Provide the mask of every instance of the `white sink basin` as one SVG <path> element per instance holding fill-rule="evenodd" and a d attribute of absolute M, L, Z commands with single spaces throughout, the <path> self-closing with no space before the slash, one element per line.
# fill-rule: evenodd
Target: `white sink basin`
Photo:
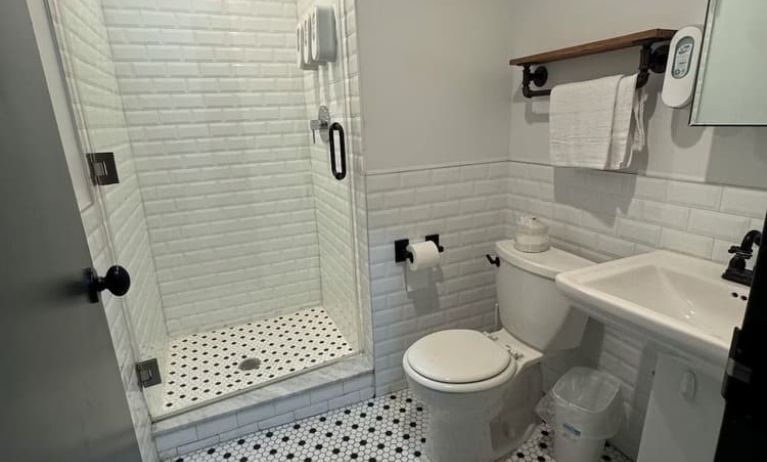
<path fill-rule="evenodd" d="M 662 343 L 716 364 L 725 364 L 734 327 L 742 325 L 749 288 L 720 279 L 725 265 L 665 251 L 658 251 L 613 261 L 559 274 L 556 279 L 556 285 L 582 309 L 594 317 L 634 331 L 638 330 Z"/>

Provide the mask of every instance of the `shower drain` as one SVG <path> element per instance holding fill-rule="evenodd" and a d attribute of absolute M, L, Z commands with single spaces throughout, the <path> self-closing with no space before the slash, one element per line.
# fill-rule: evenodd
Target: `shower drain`
<path fill-rule="evenodd" d="M 254 370 L 259 368 L 261 364 L 261 360 L 257 358 L 248 358 L 239 363 L 238 368 L 243 371 L 249 371 Z"/>

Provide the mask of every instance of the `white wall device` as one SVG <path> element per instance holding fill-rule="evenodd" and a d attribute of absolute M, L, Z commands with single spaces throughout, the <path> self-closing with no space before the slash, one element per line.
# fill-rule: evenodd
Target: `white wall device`
<path fill-rule="evenodd" d="M 296 29 L 296 48 L 297 64 L 300 69 L 305 70 L 310 70 L 318 68 L 316 65 L 306 63 L 305 60 L 308 56 L 308 53 L 306 51 L 304 37 L 304 21 L 300 21 Z"/>
<path fill-rule="evenodd" d="M 302 69 L 316 69 L 317 65 L 312 58 L 311 47 L 311 37 L 312 33 L 311 26 L 311 19 L 307 16 L 301 20 L 302 26 L 302 65 L 303 63 Z"/>
<path fill-rule="evenodd" d="M 333 6 L 315 6 L 310 10 L 309 15 L 311 22 L 311 48 L 312 58 L 314 62 L 322 64 L 335 61 L 337 50 L 335 19 Z"/>
<path fill-rule="evenodd" d="M 674 108 L 681 108 L 689 105 L 693 97 L 702 45 L 702 30 L 696 26 L 686 26 L 678 31 L 674 36 L 670 44 L 669 53 L 662 94 L 662 101 L 668 106 Z"/>

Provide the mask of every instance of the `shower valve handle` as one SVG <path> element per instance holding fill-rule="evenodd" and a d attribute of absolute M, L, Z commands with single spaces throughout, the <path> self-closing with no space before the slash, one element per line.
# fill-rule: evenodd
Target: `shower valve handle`
<path fill-rule="evenodd" d="M 126 294 L 130 288 L 131 281 L 129 272 L 123 267 L 118 265 L 114 265 L 109 268 L 104 277 L 99 276 L 94 268 L 89 268 L 85 270 L 86 287 L 90 303 L 97 303 L 99 300 L 99 293 L 106 289 L 116 296 L 122 296 Z"/>

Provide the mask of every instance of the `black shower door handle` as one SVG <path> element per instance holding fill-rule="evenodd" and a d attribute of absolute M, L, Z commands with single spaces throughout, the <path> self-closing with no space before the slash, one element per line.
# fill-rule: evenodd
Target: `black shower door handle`
<path fill-rule="evenodd" d="M 345 140 L 345 133 L 343 127 L 340 123 L 336 122 L 329 127 L 329 137 L 330 155 L 331 171 L 334 177 L 339 181 L 344 179 L 347 174 L 347 170 Z M 337 165 L 336 144 L 335 134 L 337 131 L 339 135 L 340 159 L 340 170 Z"/>

